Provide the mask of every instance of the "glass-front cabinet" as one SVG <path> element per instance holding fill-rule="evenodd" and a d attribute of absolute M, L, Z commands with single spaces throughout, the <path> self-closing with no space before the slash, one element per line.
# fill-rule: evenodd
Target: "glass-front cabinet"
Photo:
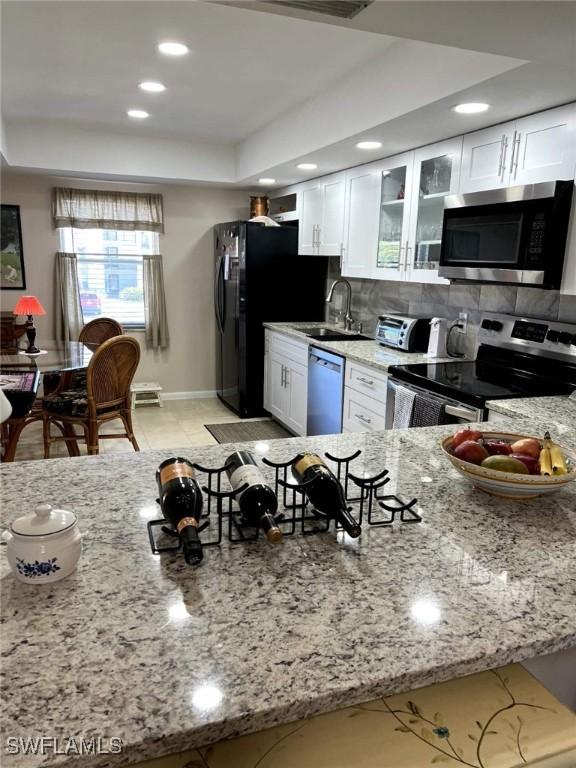
<path fill-rule="evenodd" d="M 448 284 L 447 280 L 438 276 L 438 272 L 445 196 L 458 192 L 461 158 L 462 136 L 346 171 L 345 214 L 342 272 L 345 276 L 397 281 Z"/>
<path fill-rule="evenodd" d="M 439 265 L 444 205 L 444 198 L 458 190 L 462 141 L 461 137 L 415 151 L 414 156 L 410 219 L 406 261 L 407 267 L 407 279 L 417 282 L 429 282 L 448 283 L 445 279 L 438 277 L 437 272 Z"/>
<path fill-rule="evenodd" d="M 410 206 L 414 153 L 407 153 L 380 163 L 381 175 L 378 247 L 372 277 L 376 279 L 398 280 L 405 273 L 407 266 Z"/>

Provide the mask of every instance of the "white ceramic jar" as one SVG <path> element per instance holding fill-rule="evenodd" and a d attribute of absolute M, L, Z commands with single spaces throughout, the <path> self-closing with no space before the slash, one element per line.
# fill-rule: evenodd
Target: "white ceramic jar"
<path fill-rule="evenodd" d="M 42 584 L 55 582 L 68 576 L 75 570 L 81 553 L 81 536 L 76 517 L 72 512 L 60 509 L 55 509 L 49 504 L 41 504 L 36 507 L 35 511 L 21 517 L 13 522 L 9 531 L 4 531 L 2 537 L 6 543 L 8 560 L 12 570 L 18 580 L 31 584 Z"/>

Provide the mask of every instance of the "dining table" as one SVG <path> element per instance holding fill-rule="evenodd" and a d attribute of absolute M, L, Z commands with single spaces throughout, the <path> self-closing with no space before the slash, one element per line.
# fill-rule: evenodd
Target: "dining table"
<path fill-rule="evenodd" d="M 74 341 L 57 341 L 53 340 L 41 343 L 41 352 L 36 354 L 26 354 L 24 346 L 0 348 L 0 375 L 8 376 L 16 372 L 35 371 L 43 378 L 47 375 L 56 378 L 51 380 L 50 393 L 60 391 L 68 386 L 72 373 L 87 369 L 93 353 L 98 346 Z M 21 390 L 6 388 L 4 393 L 12 405 L 13 411 L 12 415 L 2 426 L 2 439 L 3 449 L 2 462 L 10 462 L 14 460 L 20 434 L 27 425 L 42 418 L 42 410 L 35 397 L 31 408 L 27 398 L 23 398 Z M 65 437 L 71 438 L 66 443 L 70 456 L 80 455 L 72 425 L 63 425 L 62 429 Z M 26 401 L 26 408 L 21 406 Z"/>

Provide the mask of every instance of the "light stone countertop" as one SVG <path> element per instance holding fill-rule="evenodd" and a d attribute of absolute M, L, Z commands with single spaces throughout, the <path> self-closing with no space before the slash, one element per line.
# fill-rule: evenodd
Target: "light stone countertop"
<path fill-rule="evenodd" d="M 149 549 L 146 521 L 157 516 L 155 470 L 163 459 L 180 453 L 207 466 L 221 465 L 236 445 L 18 463 L 1 466 L 4 525 L 43 500 L 75 510 L 86 538 L 78 572 L 60 582 L 38 588 L 14 580 L 0 546 L 2 614 L 2 736 L 121 737 L 125 751 L 118 757 L 3 756 L 2 766 L 18 768 L 59 765 L 69 768 L 121 765 L 175 752 L 383 696 L 576 646 L 576 482 L 556 495 L 527 502 L 501 500 L 473 489 L 446 461 L 437 446 L 447 427 L 388 432 L 292 439 L 241 445 L 278 461 L 291 459 L 302 448 L 348 456 L 357 447 L 364 451 L 353 467 L 357 473 L 388 468 L 392 479 L 386 488 L 407 500 L 416 496 L 423 523 L 364 529 L 360 540 L 342 540 L 344 534 L 294 535 L 275 547 L 263 541 L 206 548 L 204 563 L 195 571 L 176 553 L 154 556 Z M 576 450 L 576 434 L 562 429 L 562 442 Z"/>
<path fill-rule="evenodd" d="M 570 427 L 576 432 L 576 398 L 570 398 L 561 396 L 550 397 L 516 398 L 512 399 L 488 401 L 487 406 L 491 413 L 498 414 L 498 417 L 529 419 L 549 424 L 549 428 L 563 424 Z"/>
<path fill-rule="evenodd" d="M 406 352 L 382 345 L 374 340 L 348 341 L 326 341 L 313 339 L 303 333 L 299 328 L 333 328 L 342 333 L 346 333 L 341 326 L 328 322 L 291 323 L 267 322 L 263 325 L 269 329 L 287 335 L 316 347 L 328 350 L 341 355 L 347 358 L 381 370 L 386 372 L 390 366 L 429 362 L 463 361 L 470 358 L 454 358 L 450 357 L 428 358 L 421 352 Z"/>

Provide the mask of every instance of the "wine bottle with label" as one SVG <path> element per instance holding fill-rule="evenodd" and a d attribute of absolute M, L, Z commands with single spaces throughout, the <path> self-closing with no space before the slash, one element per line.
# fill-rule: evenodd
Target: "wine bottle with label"
<path fill-rule="evenodd" d="M 243 520 L 248 525 L 262 528 L 269 542 L 276 543 L 281 541 L 283 536 L 275 518 L 278 507 L 276 493 L 266 482 L 259 468 L 253 455 L 247 451 L 239 451 L 230 455 L 226 461 L 228 479 L 234 491 L 246 486 L 236 497 Z"/>
<path fill-rule="evenodd" d="M 203 500 L 201 490 L 195 478 L 195 472 L 193 466 L 187 459 L 176 457 L 168 459 L 160 464 L 156 474 L 159 491 L 159 500 L 162 512 L 167 521 L 171 523 L 179 537 L 186 562 L 191 565 L 198 565 L 203 560 L 203 549 L 198 533 L 198 528 L 202 511 Z"/>
<path fill-rule="evenodd" d="M 361 533 L 361 527 L 350 514 L 342 485 L 320 456 L 313 453 L 301 453 L 294 460 L 292 467 L 293 474 L 298 483 L 309 483 L 304 490 L 308 499 L 318 513 L 336 520 L 351 538 L 357 538 Z"/>

